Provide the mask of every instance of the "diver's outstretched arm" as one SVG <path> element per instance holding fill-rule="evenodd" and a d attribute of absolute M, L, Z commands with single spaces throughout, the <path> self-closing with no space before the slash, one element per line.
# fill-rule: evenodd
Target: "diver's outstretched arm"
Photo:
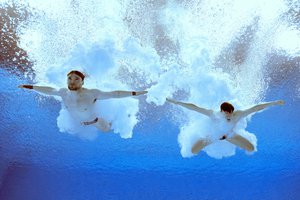
<path fill-rule="evenodd" d="M 27 89 L 32 89 L 38 92 L 48 95 L 53 95 L 60 96 L 59 90 L 56 89 L 51 87 L 41 86 L 25 85 L 20 85 L 17 87 Z"/>
<path fill-rule="evenodd" d="M 116 90 L 118 91 L 105 92 L 98 90 L 94 90 L 95 95 L 96 93 L 96 98 L 100 100 L 112 98 L 122 98 L 126 97 L 142 95 L 147 93 L 147 91 L 126 91 Z"/>
<path fill-rule="evenodd" d="M 167 101 L 171 103 L 179 105 L 188 109 L 193 110 L 202 114 L 210 117 L 213 113 L 213 110 L 209 110 L 204 108 L 199 107 L 193 104 L 189 103 L 180 102 L 169 98 L 166 98 Z"/>
<path fill-rule="evenodd" d="M 259 104 L 255 106 L 253 106 L 253 107 L 243 111 L 237 111 L 238 117 L 245 117 L 250 114 L 260 111 L 270 106 L 279 105 L 283 105 L 284 103 L 284 101 L 282 100 L 276 100 L 278 101 L 266 102 L 268 103 Z"/>

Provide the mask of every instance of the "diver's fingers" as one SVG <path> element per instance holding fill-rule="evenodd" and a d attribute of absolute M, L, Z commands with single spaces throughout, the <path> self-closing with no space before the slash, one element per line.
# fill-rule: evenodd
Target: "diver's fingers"
<path fill-rule="evenodd" d="M 283 100 L 279 100 L 277 101 L 278 105 L 284 105 L 285 103 L 285 101 Z"/>
<path fill-rule="evenodd" d="M 136 91 L 137 95 L 142 95 L 148 93 L 148 91 L 139 91 L 141 92 L 137 92 Z"/>
<path fill-rule="evenodd" d="M 167 98 L 166 97 L 166 101 L 173 103 L 176 103 L 173 99 Z"/>

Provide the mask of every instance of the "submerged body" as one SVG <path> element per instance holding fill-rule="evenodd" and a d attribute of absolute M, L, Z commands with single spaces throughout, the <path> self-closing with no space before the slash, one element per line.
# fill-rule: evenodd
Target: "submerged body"
<path fill-rule="evenodd" d="M 147 93 L 147 91 L 136 92 L 134 91 L 126 91 L 116 90 L 118 91 L 105 92 L 98 89 L 89 89 L 82 87 L 84 80 L 84 76 L 81 72 L 77 71 L 71 71 L 67 76 L 68 88 L 63 88 L 57 89 L 49 87 L 40 86 L 24 85 L 18 86 L 21 88 L 32 89 L 43 94 L 57 96 L 61 97 L 62 101 L 62 107 L 69 113 L 71 117 L 77 121 L 79 120 L 82 125 L 93 125 L 105 133 L 111 129 L 111 123 L 107 121 L 100 116 L 97 116 L 96 113 L 95 103 L 97 100 L 101 100 L 113 98 L 122 98 L 126 97 L 139 95 Z"/>
<path fill-rule="evenodd" d="M 199 153 L 202 149 L 211 144 L 217 140 L 226 140 L 231 143 L 237 146 L 250 152 L 255 150 L 254 145 L 248 140 L 244 137 L 240 135 L 235 131 L 237 123 L 242 119 L 253 113 L 260 111 L 270 106 L 275 105 L 283 105 L 284 101 L 280 100 L 276 101 L 259 104 L 248 109 L 244 110 L 240 110 L 234 111 L 234 107 L 230 104 L 226 102 L 221 105 L 221 112 L 216 112 L 212 110 L 203 108 L 190 103 L 186 103 L 167 98 L 166 100 L 171 103 L 176 104 L 191 110 L 195 111 L 208 117 L 212 120 L 213 124 L 220 126 L 221 130 L 219 130 L 221 137 L 216 139 L 210 137 L 206 138 L 202 138 L 194 143 L 192 147 L 191 152 L 195 154 Z"/>
<path fill-rule="evenodd" d="M 52 95 L 56 95 L 61 97 L 62 101 L 62 108 L 66 110 L 70 115 L 71 117 L 81 121 L 82 125 L 91 125 L 91 124 L 95 126 L 99 129 L 104 132 L 109 131 L 111 127 L 111 123 L 108 122 L 100 116 L 97 117 L 95 104 L 97 100 L 109 98 L 107 95 L 105 97 L 105 92 L 96 89 L 92 89 L 82 88 L 78 91 L 74 91 L 63 88 L 59 90 L 58 89 L 57 94 L 53 93 Z"/>

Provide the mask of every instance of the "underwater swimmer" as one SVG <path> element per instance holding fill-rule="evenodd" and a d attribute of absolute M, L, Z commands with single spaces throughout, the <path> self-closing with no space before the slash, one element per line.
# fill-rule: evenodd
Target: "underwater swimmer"
<path fill-rule="evenodd" d="M 253 144 L 245 138 L 238 134 L 234 132 L 234 129 L 239 120 L 251 114 L 262 110 L 270 106 L 277 105 L 283 105 L 285 101 L 281 100 L 277 100 L 279 101 L 275 101 L 259 104 L 248 109 L 244 110 L 240 110 L 234 111 L 234 107 L 230 103 L 226 102 L 222 103 L 220 107 L 220 111 L 222 115 L 223 120 L 225 120 L 229 128 L 219 140 L 226 140 L 231 143 L 237 146 L 250 152 L 254 150 Z M 196 106 L 195 104 L 181 102 L 168 98 L 166 100 L 171 103 L 179 105 L 207 116 L 214 121 L 218 120 L 217 119 L 217 112 Z M 203 148 L 214 142 L 208 139 L 201 139 L 194 144 L 192 148 L 192 153 L 196 154 L 200 152 Z"/>
<path fill-rule="evenodd" d="M 78 116 L 83 116 L 87 120 L 80 123 L 83 125 L 93 125 L 99 129 L 104 132 L 111 130 L 111 123 L 107 122 L 106 120 L 95 115 L 94 108 L 96 100 L 101 100 L 113 98 L 123 98 L 125 97 L 142 95 L 147 93 L 147 91 L 139 91 L 141 92 L 133 91 L 114 91 L 106 92 L 96 89 L 88 89 L 83 87 L 85 75 L 81 71 L 72 70 L 67 75 L 67 80 L 68 88 L 55 89 L 50 87 L 39 86 L 27 85 L 20 85 L 19 88 L 32 89 L 43 94 L 59 96 L 62 98 L 62 105 L 73 117 Z"/>

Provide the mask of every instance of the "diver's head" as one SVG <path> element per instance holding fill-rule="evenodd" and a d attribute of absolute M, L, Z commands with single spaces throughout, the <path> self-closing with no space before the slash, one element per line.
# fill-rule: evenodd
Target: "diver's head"
<path fill-rule="evenodd" d="M 67 77 L 67 82 L 69 90 L 71 90 L 75 91 L 81 89 L 83 84 L 84 84 L 84 80 L 85 76 L 82 72 L 75 70 L 70 71 L 67 75 L 68 79 Z"/>
<path fill-rule="evenodd" d="M 229 120 L 230 120 L 231 117 L 234 110 L 234 109 L 233 105 L 227 102 L 223 102 L 220 107 L 221 112 L 222 112 L 226 115 L 226 119 Z"/>

